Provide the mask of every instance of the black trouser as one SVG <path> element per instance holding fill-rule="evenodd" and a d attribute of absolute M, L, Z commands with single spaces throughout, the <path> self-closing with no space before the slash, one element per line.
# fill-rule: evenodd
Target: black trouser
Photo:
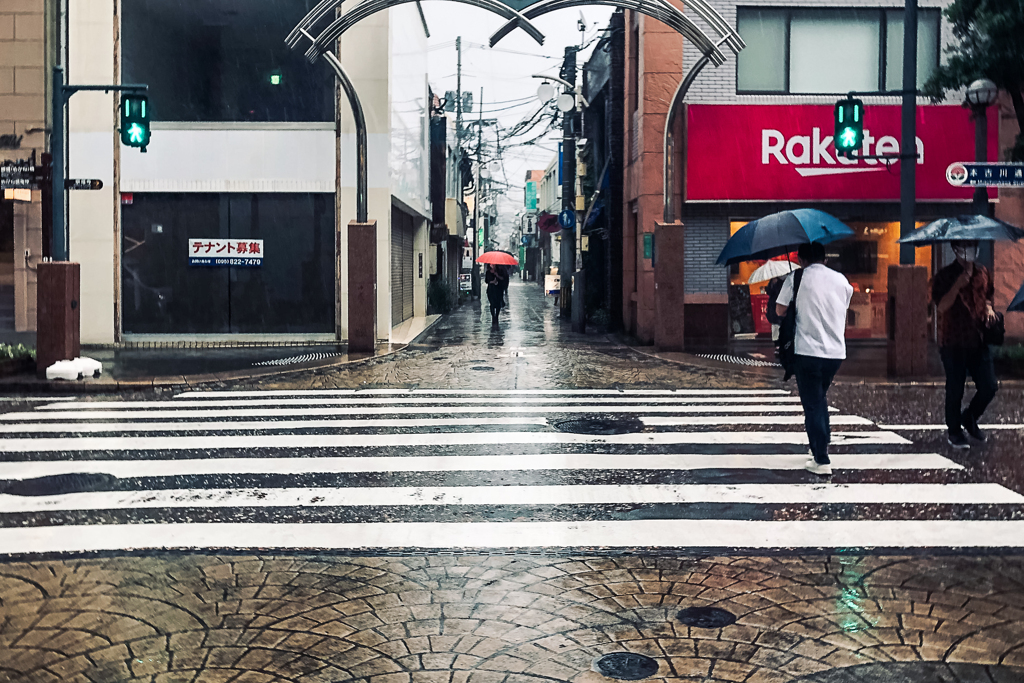
<path fill-rule="evenodd" d="M 795 355 L 795 372 L 799 393 L 805 416 L 805 425 L 811 451 L 816 463 L 823 464 L 830 464 L 827 448 L 830 441 L 830 429 L 829 414 L 826 394 L 843 360 L 810 356 Z"/>
<path fill-rule="evenodd" d="M 945 347 L 939 348 L 946 375 L 945 420 L 950 433 L 960 433 L 964 415 L 970 417 L 974 421 L 978 421 L 998 390 L 992 355 L 986 344 L 975 348 Z M 976 389 L 976 393 L 965 411 L 961 412 L 961 408 L 968 372 L 973 379 Z"/>

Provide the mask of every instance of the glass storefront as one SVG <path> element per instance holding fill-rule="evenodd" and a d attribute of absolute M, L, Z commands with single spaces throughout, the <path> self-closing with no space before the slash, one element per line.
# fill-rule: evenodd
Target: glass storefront
<path fill-rule="evenodd" d="M 122 205 L 122 309 L 124 333 L 155 334 L 301 334 L 333 332 L 335 315 L 334 274 L 334 194 L 315 193 L 134 193 L 130 204 Z M 198 265 L 199 257 L 230 257 L 230 265 Z"/>
<path fill-rule="evenodd" d="M 899 222 L 867 222 L 847 221 L 846 224 L 856 232 L 853 237 L 826 245 L 827 264 L 847 277 L 854 289 L 853 296 L 847 318 L 846 338 L 887 338 L 886 319 L 888 265 L 899 265 Z M 751 261 L 734 265 L 730 272 L 730 302 L 733 313 L 732 330 L 734 336 L 769 336 L 772 329 L 765 316 L 768 295 L 764 292 L 769 282 L 750 282 L 751 275 L 766 261 Z M 931 247 L 916 249 L 916 264 L 927 268 L 930 278 L 932 265 Z M 735 234 L 747 221 L 730 223 L 730 234 Z M 789 258 L 795 262 L 795 251 Z M 776 259 L 785 262 L 786 256 Z"/>

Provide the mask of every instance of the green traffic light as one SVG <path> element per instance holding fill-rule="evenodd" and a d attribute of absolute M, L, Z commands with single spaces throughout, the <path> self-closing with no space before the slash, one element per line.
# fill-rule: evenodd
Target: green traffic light
<path fill-rule="evenodd" d="M 840 146 L 845 149 L 852 149 L 857 146 L 858 138 L 857 130 L 851 127 L 847 127 L 841 132 L 840 139 Z"/>
<path fill-rule="evenodd" d="M 144 142 L 145 132 L 144 128 L 137 123 L 132 123 L 128 129 L 129 142 L 141 144 Z"/>

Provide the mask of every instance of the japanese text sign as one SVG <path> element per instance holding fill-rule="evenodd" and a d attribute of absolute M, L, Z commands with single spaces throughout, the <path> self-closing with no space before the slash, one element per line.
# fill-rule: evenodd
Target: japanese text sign
<path fill-rule="evenodd" d="M 258 267 L 262 265 L 263 251 L 263 240 L 256 240 L 244 238 L 229 239 L 191 238 L 188 242 L 189 265 L 198 266 L 231 266 Z"/>

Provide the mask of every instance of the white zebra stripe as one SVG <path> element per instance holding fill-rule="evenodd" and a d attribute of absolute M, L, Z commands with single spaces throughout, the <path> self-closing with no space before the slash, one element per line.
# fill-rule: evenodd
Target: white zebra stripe
<path fill-rule="evenodd" d="M 789 391 L 777 389 L 697 389 L 651 390 L 579 389 L 554 389 L 548 390 L 534 389 L 514 390 L 462 389 L 335 389 L 331 390 L 207 391 L 185 391 L 175 396 L 176 399 L 185 398 L 225 398 L 283 396 L 316 396 L 431 395 L 482 396 L 486 395 L 509 396 L 555 395 L 560 396 L 584 395 L 607 396 L 706 396 L 729 395 L 790 395 Z"/>
<path fill-rule="evenodd" d="M 715 417 L 646 417 L 642 416 L 638 418 L 647 426 L 688 426 L 750 424 L 751 416 Z M 761 424 L 766 427 L 770 427 L 782 425 L 804 425 L 804 416 L 765 416 Z M 870 426 L 875 425 L 871 420 L 858 416 L 830 416 L 830 425 L 849 426 Z"/>
<path fill-rule="evenodd" d="M 48 496 L 21 496 L 0 493 L 0 514 L 79 510 L 114 510 L 176 508 L 219 508 L 415 506 L 441 505 L 445 506 L 635 504 L 690 504 L 705 503 L 762 504 L 1021 504 L 1024 496 L 996 484 L 968 483 L 954 484 L 749 484 L 727 485 L 686 484 L 676 485 L 645 484 L 524 486 L 284 488 L 169 489 L 163 490 L 83 492 Z"/>
<path fill-rule="evenodd" d="M 357 415 L 519 414 L 573 414 L 586 413 L 609 414 L 667 413 L 709 414 L 716 413 L 790 413 L 803 412 L 800 404 L 700 405 L 604 406 L 594 405 L 570 406 L 551 405 L 509 406 L 446 406 L 442 407 L 394 406 L 320 408 L 315 406 L 300 408 L 189 409 L 175 410 L 173 402 L 170 409 L 150 410 L 87 410 L 7 413 L 0 415 L 0 421 L 21 422 L 54 420 L 119 419 L 201 419 L 231 417 L 270 418 Z"/>
<path fill-rule="evenodd" d="M 317 406 L 334 405 L 371 406 L 375 405 L 392 406 L 399 404 L 435 406 L 439 408 L 449 405 L 513 404 L 552 403 L 551 397 L 461 397 L 440 399 L 423 397 L 405 398 L 331 398 L 196 400 L 160 401 L 96 401 L 68 404 L 39 405 L 39 410 L 78 410 L 145 409 L 152 410 L 209 407 L 219 407 L 244 408 L 266 406 Z M 628 405 L 641 410 L 647 403 L 683 405 L 724 403 L 749 404 L 758 401 L 763 401 L 763 397 L 732 396 L 714 397 L 703 396 L 683 397 L 655 397 L 646 398 L 616 397 L 567 397 L 557 399 L 559 404 Z M 772 400 L 782 403 L 799 403 L 799 396 L 780 396 Z"/>
<path fill-rule="evenodd" d="M 0 440 L 0 452 L 75 451 L 106 451 L 208 449 L 429 447 L 448 446 L 540 444 L 675 445 L 681 444 L 702 445 L 744 444 L 749 445 L 807 445 L 807 436 L 802 432 L 791 431 L 677 432 L 667 432 L 595 436 L 578 434 L 543 432 L 445 432 L 398 434 L 297 435 L 291 434 L 183 436 L 128 437 L 14 438 Z M 862 431 L 858 432 L 832 432 L 832 445 L 888 445 L 913 443 L 895 433 L 887 431 Z"/>
<path fill-rule="evenodd" d="M 0 529 L 0 551 L 6 554 L 203 548 L 226 549 L 272 548 L 277 549 L 340 550 L 383 548 L 492 548 L 574 547 L 631 548 L 929 548 L 933 547 L 996 548 L 1019 546 L 1024 536 L 1024 521 L 907 520 L 765 521 L 737 520 L 651 520 L 556 522 L 524 522 L 296 523 L 224 523 L 57 526 Z"/>
<path fill-rule="evenodd" d="M 89 433 L 112 432 L 172 432 L 183 431 L 192 432 L 215 431 L 262 431 L 294 429 L 404 428 L 475 426 L 530 425 L 548 426 L 548 420 L 543 417 L 494 417 L 488 418 L 377 419 L 331 420 L 234 421 L 212 422 L 203 421 L 142 423 L 126 422 L 82 422 L 66 423 L 0 424 L 0 433 Z"/>
<path fill-rule="evenodd" d="M 20 480 L 74 473 L 106 473 L 118 478 L 248 474 L 285 474 L 393 472 L 522 471 L 553 470 L 675 470 L 742 469 L 802 470 L 808 456 L 789 454 L 733 454 L 711 455 L 650 454 L 551 453 L 512 455 L 370 457 L 252 458 L 197 458 L 166 460 L 69 460 L 0 462 L 0 480 Z M 877 454 L 837 454 L 831 456 L 833 469 L 842 470 L 963 470 L 962 466 L 936 453 L 881 453 Z"/>

